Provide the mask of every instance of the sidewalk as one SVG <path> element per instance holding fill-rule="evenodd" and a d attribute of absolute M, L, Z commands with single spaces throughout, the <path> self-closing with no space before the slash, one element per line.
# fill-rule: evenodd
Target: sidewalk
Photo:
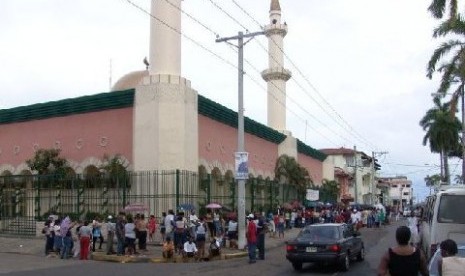
<path fill-rule="evenodd" d="M 7 253 L 25 255 L 45 256 L 45 238 L 4 237 L 0 237 L 0 244 L 3 244 L 0 248 L 0 253 Z M 104 250 L 98 250 L 92 254 L 91 259 L 97 261 L 103 261 L 123 263 L 148 262 L 152 262 L 156 263 L 161 262 L 167 262 L 162 257 L 162 246 L 158 243 L 147 243 L 147 251 L 146 251 L 134 256 L 128 256 L 106 255 Z M 267 233 L 265 243 L 265 248 L 268 249 L 284 246 L 286 240 L 296 237 L 302 228 L 292 228 L 292 229 L 285 231 L 285 239 L 271 238 Z M 222 252 L 221 257 L 217 260 L 222 260 L 247 256 L 247 251 L 245 250 L 222 248 Z M 174 258 L 172 262 L 181 262 L 183 258 Z M 105 248 L 106 244 L 103 244 L 102 248 Z"/>

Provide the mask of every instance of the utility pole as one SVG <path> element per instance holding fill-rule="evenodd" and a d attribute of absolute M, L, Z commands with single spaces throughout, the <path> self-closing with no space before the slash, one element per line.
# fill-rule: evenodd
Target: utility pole
<path fill-rule="evenodd" d="M 381 155 L 383 155 L 389 153 L 385 151 L 383 152 L 378 152 L 372 151 L 372 155 L 371 170 L 372 170 L 371 177 L 371 184 L 370 186 L 371 190 L 370 192 L 372 197 L 371 202 L 373 204 L 377 203 L 375 199 L 376 199 L 375 195 L 376 187 L 375 178 L 376 170 L 375 166 L 376 156 Z"/>
<path fill-rule="evenodd" d="M 237 36 L 216 39 L 216 42 L 226 42 L 238 48 L 238 145 L 237 150 L 239 154 L 244 152 L 245 148 L 244 143 L 244 119 L 243 96 L 243 77 L 244 73 L 243 68 L 243 49 L 246 44 L 257 35 L 263 35 L 265 32 L 259 32 L 244 34 L 240 31 Z M 242 249 L 246 246 L 245 227 L 245 182 L 248 176 L 242 177 L 238 177 L 238 174 L 236 170 L 236 179 L 238 183 L 238 195 L 237 193 L 238 201 L 238 247 Z M 238 44 L 237 46 L 228 42 L 230 40 L 237 40 Z M 249 40 L 244 43 L 244 38 L 250 38 Z"/>
<path fill-rule="evenodd" d="M 462 184 L 465 184 L 465 98 L 464 100 L 465 94 L 465 90 L 463 86 L 465 85 L 465 83 L 462 82 L 462 89 L 461 93 L 462 103 L 462 146 Z M 450 179 L 449 182 L 450 184 Z"/>
<path fill-rule="evenodd" d="M 357 175 L 357 169 L 358 165 L 357 154 L 356 146 L 354 146 L 354 180 L 355 178 L 354 191 L 355 195 L 354 196 L 354 202 L 357 203 L 358 203 L 358 191 L 357 184 L 358 186 Z"/>

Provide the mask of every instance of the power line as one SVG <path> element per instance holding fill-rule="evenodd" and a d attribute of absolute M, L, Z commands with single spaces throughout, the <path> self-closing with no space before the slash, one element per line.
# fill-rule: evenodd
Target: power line
<path fill-rule="evenodd" d="M 126 0 L 127 2 L 144 13 L 148 15 L 162 24 L 166 26 L 166 27 L 179 34 L 193 43 L 202 49 L 219 59 L 237 70 L 237 66 L 224 58 L 199 42 L 189 36 L 188 36 L 179 30 L 173 27 L 164 21 L 151 14 L 151 13 L 146 10 L 132 1 L 130 0 Z"/>
<path fill-rule="evenodd" d="M 167 0 L 163 0 L 169 4 L 173 7 L 177 9 L 182 13 L 192 20 L 196 23 L 198 24 L 208 31 L 215 35 L 215 37 L 219 37 L 220 35 L 215 31 L 190 14 L 186 12 L 178 6 L 174 4 L 171 1 Z"/>
<path fill-rule="evenodd" d="M 342 122 L 353 132 L 348 132 L 356 138 L 358 135 L 359 138 L 357 138 L 360 141 L 364 144 L 376 149 L 377 147 L 373 144 L 367 139 L 360 134 L 343 118 L 321 94 L 316 88 L 303 73 L 278 44 L 271 37 L 271 41 L 278 47 L 278 49 L 282 52 L 285 57 L 307 83 L 318 95 L 323 101 Z M 310 95 L 308 91 L 293 78 L 293 79 L 302 90 L 308 96 L 327 114 L 337 123 L 346 130 L 347 130 L 345 126 L 341 125 L 338 120 L 329 114 L 314 97 Z M 242 7 L 236 2 L 237 1 L 232 0 L 235 5 L 243 12 L 249 17 L 259 26 L 262 28 L 261 24 Z"/>
<path fill-rule="evenodd" d="M 237 69 L 237 66 L 234 64 L 221 57 L 205 46 L 173 27 L 168 24 L 162 20 L 156 17 L 146 10 L 130 0 L 125 0 L 129 3 L 135 7 L 163 24 L 172 30 L 180 34 L 211 54 L 218 58 L 229 65 Z M 200 25 L 205 29 L 216 36 L 218 33 L 196 18 L 190 14 L 184 11 L 180 8 L 168 0 L 164 0 L 169 4 L 187 16 L 195 22 Z M 284 103 L 280 102 L 276 97 L 274 97 L 281 105 L 285 106 L 287 110 L 299 118 L 299 116 L 293 111 L 286 107 Z M 317 133 L 327 140 L 331 142 L 331 139 L 330 139 L 316 129 L 312 127 Z M 254 79 L 248 74 L 245 74 L 254 82 L 260 86 L 258 81 Z M 248 64 L 256 70 L 258 70 L 252 64 L 252 63 L 246 60 L 247 64 Z M 305 109 L 299 105 L 300 108 L 305 111 Z M 301 120 L 305 122 L 305 119 L 300 118 Z M 297 101 L 290 99 L 295 101 L 298 106 Z M 333 142 L 335 145 L 337 144 Z M 280 92 L 284 93 L 283 91 Z"/>
<path fill-rule="evenodd" d="M 352 143 L 352 141 L 344 137 L 330 128 L 315 116 L 309 113 L 306 108 L 302 107 L 297 101 L 293 99 L 281 89 L 273 83 L 272 83 L 281 93 L 285 94 L 287 98 L 294 102 L 298 107 L 319 123 L 327 128 L 336 135 L 340 137 L 347 142 Z M 214 6 L 226 15 L 243 28 L 248 29 L 224 9 L 220 6 L 211 0 L 209 0 Z M 257 68 L 250 63 L 251 62 L 246 61 L 258 74 L 262 73 Z M 250 14 L 245 11 L 237 2 L 233 2 L 237 6 L 250 17 L 253 18 Z M 309 95 L 314 102 L 318 104 L 323 111 L 328 114 L 324 108 L 310 95 Z M 258 41 L 257 42 L 262 48 L 265 52 L 269 52 L 264 45 Z M 364 144 L 367 144 L 362 140 L 361 140 L 356 136 L 349 132 L 347 132 L 355 138 Z M 305 89 L 301 84 L 294 80 L 303 91 L 305 91 Z M 271 57 L 274 61 L 279 63 L 272 54 Z M 344 125 L 340 124 L 336 119 L 335 122 L 339 124 L 343 129 Z M 257 23 L 259 21 L 253 20 Z M 278 46 L 281 51 L 283 50 Z M 289 109 L 286 107 L 287 111 Z M 277 43 L 273 41 L 275 44 Z"/>
<path fill-rule="evenodd" d="M 227 12 L 220 6 L 215 2 L 212 0 L 208 0 L 211 4 L 221 11 L 228 17 L 237 24 L 243 28 L 246 32 L 247 34 L 249 31 L 247 27 L 246 27 L 240 22 L 235 18 L 232 16 Z"/>

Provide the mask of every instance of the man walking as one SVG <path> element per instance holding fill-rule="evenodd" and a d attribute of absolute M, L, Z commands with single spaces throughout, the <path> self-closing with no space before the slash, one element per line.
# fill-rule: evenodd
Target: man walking
<path fill-rule="evenodd" d="M 258 213 L 257 213 L 256 217 L 258 218 L 257 229 L 257 247 L 259 252 L 258 255 L 259 260 L 264 260 L 265 258 L 265 242 L 266 226 L 266 222 L 264 216 Z"/>
<path fill-rule="evenodd" d="M 257 236 L 257 227 L 254 221 L 254 215 L 252 214 L 247 215 L 248 222 L 246 235 L 247 239 L 247 244 L 249 259 L 249 263 L 251 264 L 256 262 L 256 256 Z"/>

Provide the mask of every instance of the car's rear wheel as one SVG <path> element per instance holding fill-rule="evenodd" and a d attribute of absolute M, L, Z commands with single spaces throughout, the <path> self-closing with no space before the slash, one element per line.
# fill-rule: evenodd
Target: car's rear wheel
<path fill-rule="evenodd" d="M 357 256 L 357 261 L 363 261 L 365 258 L 365 252 L 364 247 L 362 247 L 358 255 Z"/>
<path fill-rule="evenodd" d="M 348 271 L 350 267 L 350 263 L 349 252 L 347 252 L 347 254 L 345 256 L 342 260 L 340 264 L 342 272 L 343 271 Z"/>
<path fill-rule="evenodd" d="M 294 269 L 294 270 L 299 271 L 302 269 L 303 264 L 300 262 L 293 262 L 292 265 Z"/>

